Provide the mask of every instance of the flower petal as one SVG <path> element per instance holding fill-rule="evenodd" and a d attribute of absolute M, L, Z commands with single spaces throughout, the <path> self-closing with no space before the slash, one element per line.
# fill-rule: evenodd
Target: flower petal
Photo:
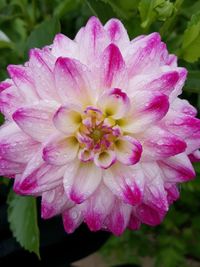
<path fill-rule="evenodd" d="M 53 165 L 63 165 L 69 162 L 74 160 L 77 155 L 79 147 L 79 144 L 76 138 L 73 136 L 69 137 L 63 136 L 59 135 L 55 135 L 48 140 L 48 142 L 44 145 L 43 150 L 43 158 L 46 163 Z"/>
<path fill-rule="evenodd" d="M 41 215 L 43 219 L 47 219 L 52 217 L 61 213 L 65 210 L 71 208 L 75 204 L 68 199 L 67 200 L 66 195 L 63 187 L 62 185 L 57 187 L 56 188 L 42 193 L 42 199 L 41 206 L 42 204 L 41 211 Z"/>
<path fill-rule="evenodd" d="M 105 30 L 102 25 L 99 19 L 95 17 L 91 17 L 88 21 L 85 27 L 81 30 L 81 35 L 79 32 L 79 36 L 75 38 L 75 39 L 79 46 L 80 52 L 80 57 L 82 61 L 88 65 L 93 64 L 96 59 L 98 59 L 98 58 L 101 53 L 109 43 L 109 40 Z"/>
<path fill-rule="evenodd" d="M 40 150 L 38 153 L 34 155 L 27 165 L 22 175 L 18 176 L 15 180 L 14 187 L 15 192 L 20 194 L 31 195 L 39 195 L 44 192 L 52 189 L 62 184 L 63 178 L 66 168 L 66 166 L 56 166 L 50 165 L 44 162 L 42 158 L 42 153 Z"/>
<path fill-rule="evenodd" d="M 72 40 L 66 36 L 60 33 L 55 36 L 52 47 L 52 53 L 56 58 L 61 57 L 68 57 L 75 58 L 76 60 L 78 53 L 78 48 L 77 43 Z"/>
<path fill-rule="evenodd" d="M 60 99 L 59 98 L 56 90 L 54 78 L 52 70 L 50 68 L 51 62 L 49 62 L 48 58 L 46 63 L 46 59 L 45 61 L 48 52 L 43 50 L 37 49 L 31 49 L 30 54 L 29 65 L 32 71 L 32 76 L 34 80 L 36 90 L 41 99 L 48 100 L 52 100 L 56 101 Z"/>
<path fill-rule="evenodd" d="M 103 225 L 105 219 L 112 209 L 114 198 L 113 194 L 111 193 L 107 187 L 102 184 L 88 200 L 84 203 L 83 208 L 83 212 L 84 220 L 87 224 L 90 230 L 93 231 L 97 231 L 101 229 Z"/>
<path fill-rule="evenodd" d="M 105 227 L 109 229 L 114 235 L 119 236 L 123 233 L 128 225 L 130 217 L 131 211 L 131 206 L 125 204 L 116 199 L 111 212 L 108 216 L 105 222 Z"/>
<path fill-rule="evenodd" d="M 124 50 L 128 46 L 130 41 L 126 30 L 123 25 L 120 21 L 121 20 L 115 19 L 110 19 L 105 25 L 104 27 L 108 34 L 110 41 L 110 43 L 113 43 L 117 45 L 120 49 Z"/>
<path fill-rule="evenodd" d="M 95 163 L 97 167 L 99 167 L 103 169 L 107 169 L 108 168 L 113 164 L 114 164 L 116 160 L 116 156 L 115 152 L 111 150 L 107 150 L 107 151 L 100 152 L 95 154 L 94 159 L 94 163 Z"/>
<path fill-rule="evenodd" d="M 91 104 L 91 101 L 89 93 L 88 93 L 90 89 L 90 85 L 87 76 L 88 78 L 88 68 L 77 60 L 68 58 L 65 58 L 59 57 L 56 62 L 54 72 L 56 87 L 58 91 L 58 93 L 63 103 L 67 104 L 71 104 L 71 103 L 86 107 L 86 106 Z"/>
<path fill-rule="evenodd" d="M 121 89 L 115 88 L 111 90 L 110 90 L 102 95 L 99 99 L 98 101 L 98 105 L 103 113 L 108 117 L 110 117 L 114 119 L 119 119 L 125 116 L 125 115 L 128 111 L 130 108 L 130 101 L 126 93 L 122 92 Z"/>
<path fill-rule="evenodd" d="M 65 172 L 64 179 L 64 187 L 67 194 L 69 198 L 73 201 L 78 204 L 81 203 L 91 196 L 96 189 L 100 183 L 102 178 L 102 173 L 101 169 L 96 167 L 93 163 L 76 163 L 72 163 L 67 165 L 67 171 Z"/>
<path fill-rule="evenodd" d="M 125 136 L 118 138 L 115 142 L 115 149 L 117 160 L 126 165 L 132 165 L 137 163 L 140 159 L 142 151 L 142 146 L 139 141 L 134 138 L 130 136 Z"/>
<path fill-rule="evenodd" d="M 35 153 L 36 153 L 39 148 L 39 144 L 21 131 L 22 130 L 17 127 L 17 125 L 13 123 L 9 123 L 1 128 L 0 135 L 0 156 L 7 160 L 20 163 L 27 163 L 33 155 Z"/>
<path fill-rule="evenodd" d="M 21 96 L 25 99 L 27 103 L 31 103 L 34 101 L 40 100 L 35 89 L 35 87 L 34 82 L 32 78 L 32 74 L 29 68 L 18 65 L 9 65 L 7 69 L 8 69 L 8 72 L 12 79 L 15 85 L 17 86 Z"/>
<path fill-rule="evenodd" d="M 0 176 L 6 176 L 10 178 L 16 177 L 14 176 L 16 175 L 23 172 L 23 171 L 25 167 L 25 165 L 21 163 L 10 161 L 6 159 L 5 159 L 0 156 Z"/>
<path fill-rule="evenodd" d="M 115 165 L 105 173 L 103 177 L 105 185 L 118 197 L 124 202 L 131 205 L 136 205 L 140 203 L 141 203 L 143 195 L 144 185 L 144 176 L 142 171 L 139 167 L 135 168 L 127 168 L 129 167 L 123 168 L 122 164 L 117 166 Z"/>
<path fill-rule="evenodd" d="M 52 102 L 39 101 L 38 103 L 31 105 L 19 108 L 13 115 L 13 119 L 22 130 L 22 131 L 30 136 L 34 139 L 38 141 L 42 141 L 44 140 L 51 134 L 56 130 L 54 126 L 52 121 L 53 115 L 57 108 L 58 107 L 56 103 Z"/>
<path fill-rule="evenodd" d="M 128 80 L 125 65 L 123 58 L 119 49 L 116 45 L 112 44 L 110 44 L 104 51 L 101 56 L 100 63 L 100 87 L 103 89 L 117 88 L 121 88 L 125 91 L 128 85 Z"/>
<path fill-rule="evenodd" d="M 128 117 L 119 122 L 122 124 L 120 125 L 124 131 L 132 133 L 137 133 L 142 132 L 151 125 L 162 119 L 166 114 L 169 108 L 169 104 L 168 97 L 162 93 L 156 92 L 141 91 L 136 94 L 132 100 L 131 103 L 132 108 L 131 115 Z"/>
<path fill-rule="evenodd" d="M 174 155 L 179 154 L 185 151 L 187 146 L 185 142 L 179 137 L 175 135 L 170 132 L 163 129 L 159 127 L 153 127 L 151 128 L 145 132 L 145 136 L 143 141 L 143 145 L 144 149 L 143 158 L 148 159 L 152 158 L 154 159 L 167 158 Z"/>
<path fill-rule="evenodd" d="M 75 205 L 75 206 L 63 212 L 62 216 L 64 228 L 67 233 L 73 233 L 75 229 L 79 227 L 83 220 L 82 211 L 81 213 L 80 205 Z"/>
<path fill-rule="evenodd" d="M 57 111 L 54 116 L 53 119 L 54 124 L 57 129 L 65 134 L 71 134 L 76 132 L 80 126 L 80 125 L 82 121 L 82 117 L 79 111 L 72 107 L 68 106 L 61 106 Z"/>
<path fill-rule="evenodd" d="M 162 160 L 158 162 L 161 169 L 167 182 L 183 182 L 188 181 L 194 178 L 195 176 L 195 172 L 190 161 L 185 153 L 181 153 L 181 154 L 174 156 L 168 158 L 164 160 Z"/>

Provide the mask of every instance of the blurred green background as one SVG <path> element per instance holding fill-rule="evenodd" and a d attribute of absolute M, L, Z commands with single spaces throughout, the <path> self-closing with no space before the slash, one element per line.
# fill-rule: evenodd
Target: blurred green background
<path fill-rule="evenodd" d="M 43 0 L 0 0 L 0 80 L 7 78 L 6 65 L 11 64 L 16 64 L 25 62 L 28 56 L 28 50 L 33 47 L 41 47 L 51 43 L 55 34 L 61 32 L 73 38 L 80 27 L 85 24 L 89 17 L 93 15 L 98 16 L 103 23 L 112 17 L 118 17 L 125 25 L 131 38 L 141 34 L 147 34 L 155 31 L 160 33 L 164 42 L 166 42 L 170 53 L 175 53 L 179 58 L 179 65 L 187 68 L 189 72 L 188 79 L 184 89 L 183 97 L 188 99 L 196 107 L 200 109 L 200 0 L 178 0 L 174 1 L 162 0 Z M 181 198 L 170 210 L 162 225 L 154 228 L 144 226 L 137 232 L 126 231 L 121 237 L 112 237 L 100 251 L 110 266 L 115 264 L 126 263 L 137 264 L 142 267 L 145 259 L 152 263 L 152 266 L 164 267 L 195 266 L 200 266 L 200 182 L 198 178 L 200 174 L 200 166 L 196 163 L 197 179 L 180 187 Z"/>

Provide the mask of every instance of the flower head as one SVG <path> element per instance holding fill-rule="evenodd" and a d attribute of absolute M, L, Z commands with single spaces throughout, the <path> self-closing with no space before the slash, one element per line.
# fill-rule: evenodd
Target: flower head
<path fill-rule="evenodd" d="M 42 196 L 42 218 L 49 218 L 58 214 L 62 214 L 65 230 L 71 233 L 84 221 L 92 231 L 104 229 L 119 235 L 127 228 L 138 229 L 142 223 L 154 226 L 161 222 L 168 210 L 170 204 L 179 197 L 177 184 L 190 180 L 195 176 L 191 161 L 200 159 L 200 121 L 196 117 L 196 109 L 185 100 L 179 98 L 188 71 L 177 66 L 176 56 L 169 54 L 158 33 L 140 36 L 130 41 L 125 29 L 118 19 L 110 19 L 104 27 L 97 18 L 92 17 L 85 26 L 77 34 L 73 41 L 61 34 L 56 35 L 53 44 L 42 49 L 31 49 L 29 61 L 22 65 L 8 65 L 10 78 L 0 84 L 0 102 L 1 112 L 6 116 L 6 121 L 0 130 L 0 174 L 14 178 L 14 189 L 18 194 Z"/>

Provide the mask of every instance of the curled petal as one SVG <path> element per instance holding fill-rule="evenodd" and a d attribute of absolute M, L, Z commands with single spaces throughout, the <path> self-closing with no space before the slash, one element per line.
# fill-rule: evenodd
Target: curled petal
<path fill-rule="evenodd" d="M 119 89 L 117 88 L 115 88 L 103 94 L 100 98 L 98 102 L 98 105 L 106 116 L 115 119 L 119 119 L 125 116 L 125 115 L 128 111 L 130 108 L 130 101 L 127 95 Z"/>
<path fill-rule="evenodd" d="M 126 165 L 132 165 L 137 163 L 140 159 L 142 151 L 142 146 L 139 141 L 130 136 L 125 136 L 118 138 L 115 142 L 115 151 L 117 159 L 117 160 Z"/>
<path fill-rule="evenodd" d="M 115 152 L 111 150 L 106 150 L 108 151 L 99 152 L 101 153 L 96 153 L 94 157 L 94 163 L 95 163 L 97 167 L 99 167 L 103 169 L 107 169 L 108 168 L 116 162 L 116 156 Z"/>
<path fill-rule="evenodd" d="M 80 113 L 69 106 L 61 106 L 56 112 L 53 118 L 53 120 L 54 124 L 57 129 L 65 134 L 70 134 L 75 133 L 78 128 L 79 128 L 82 121 L 82 118 Z"/>

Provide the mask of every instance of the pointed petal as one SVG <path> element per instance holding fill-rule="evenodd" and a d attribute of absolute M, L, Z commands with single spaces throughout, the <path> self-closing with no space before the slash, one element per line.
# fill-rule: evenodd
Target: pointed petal
<path fill-rule="evenodd" d="M 128 46 L 130 41 L 126 30 L 124 26 L 123 25 L 120 20 L 116 19 L 110 19 L 105 25 L 104 27 L 107 32 L 108 35 L 110 40 L 110 43 L 113 43 L 117 45 L 120 49 L 125 50 L 127 46 Z"/>
<path fill-rule="evenodd" d="M 54 72 L 56 87 L 58 91 L 58 93 L 62 101 L 66 104 L 72 104 L 70 103 L 76 104 L 80 106 L 85 106 L 90 105 L 91 102 L 89 93 L 90 87 L 88 79 L 88 68 L 77 60 L 68 58 L 65 58 L 59 57 L 56 62 Z"/>
<path fill-rule="evenodd" d="M 159 127 L 153 127 L 151 128 L 145 132 L 145 136 L 143 141 L 143 145 L 144 149 L 143 158 L 148 159 L 152 158 L 154 159 L 167 158 L 181 153 L 185 151 L 187 146 L 185 142 L 179 137 L 175 135 L 170 132 Z"/>
<path fill-rule="evenodd" d="M 52 136 L 44 146 L 43 149 L 43 158 L 46 163 L 53 165 L 63 165 L 75 159 L 77 155 L 79 147 L 79 144 L 77 140 L 74 136 L 68 137 L 58 134 L 53 136 Z"/>
<path fill-rule="evenodd" d="M 166 181 L 169 182 L 181 182 L 188 181 L 194 178 L 195 176 L 195 172 L 191 163 L 188 157 L 185 153 L 180 154 L 166 159 L 163 161 L 159 161 L 159 165 L 164 175 Z"/>
<path fill-rule="evenodd" d="M 39 144 L 21 131 L 22 130 L 17 127 L 17 125 L 13 123 L 9 123 L 1 128 L 0 135 L 0 156 L 7 160 L 9 160 L 15 162 L 23 163 L 27 163 L 33 155 L 35 153 L 36 153 L 39 148 Z"/>
<path fill-rule="evenodd" d="M 10 178 L 16 177 L 14 176 L 17 174 L 22 173 L 25 167 L 25 165 L 21 163 L 10 161 L 6 159 L 5 159 L 0 156 L 0 176 L 6 176 Z"/>
<path fill-rule="evenodd" d="M 75 206 L 63 212 L 62 217 L 65 231 L 69 234 L 74 232 L 76 228 L 78 228 L 82 222 L 83 220 L 82 211 L 81 213 L 80 205 L 75 205 Z"/>
<path fill-rule="evenodd" d="M 142 200 L 144 187 L 144 177 L 143 172 L 139 169 L 141 168 L 125 168 L 121 165 L 117 166 L 119 167 L 113 165 L 112 170 L 108 170 L 104 175 L 104 182 L 107 187 L 119 198 L 124 202 L 131 205 L 135 205 L 139 204 Z"/>
<path fill-rule="evenodd" d="M 67 166 L 67 171 L 65 172 L 64 179 L 64 187 L 67 194 L 69 198 L 73 201 L 78 204 L 83 202 L 84 201 L 93 194 L 94 191 L 96 190 L 100 183 L 102 178 L 102 173 L 101 169 L 96 167 L 93 163 L 83 163 L 75 164 L 77 163 L 72 163 Z"/>
<path fill-rule="evenodd" d="M 104 221 L 107 216 L 110 212 L 112 208 L 114 199 L 113 195 L 107 187 L 102 184 L 88 200 L 84 203 L 83 210 L 84 221 L 86 222 L 88 226 L 91 231 L 96 231 L 100 230 L 103 226 Z"/>
<path fill-rule="evenodd" d="M 131 211 L 131 206 L 125 204 L 116 199 L 112 210 L 105 222 L 105 225 L 114 235 L 119 236 L 124 232 L 128 225 L 130 217 Z"/>
<path fill-rule="evenodd" d="M 34 81 L 33 81 L 31 72 L 29 68 L 18 65 L 9 65 L 7 69 L 8 69 L 8 72 L 12 79 L 14 83 L 17 87 L 19 91 L 21 96 L 25 99 L 27 103 L 31 103 L 34 101 L 40 100 L 35 89 Z"/>
<path fill-rule="evenodd" d="M 118 88 L 122 88 L 124 90 L 126 89 L 128 84 L 128 80 L 124 61 L 120 51 L 118 47 L 113 44 L 110 44 L 104 51 L 101 56 L 100 63 L 100 85 L 102 89 Z"/>
<path fill-rule="evenodd" d="M 47 56 L 46 54 L 49 52 L 43 50 L 37 49 L 31 49 L 30 54 L 29 65 L 32 71 L 32 76 L 34 80 L 35 87 L 40 98 L 46 100 L 50 100 L 59 101 L 59 98 L 56 90 L 54 78 L 52 70 L 50 68 L 51 62 L 48 62 L 48 58 L 47 60 L 45 60 Z"/>
<path fill-rule="evenodd" d="M 63 178 L 66 168 L 66 166 L 56 166 L 50 165 L 44 162 L 42 158 L 42 152 L 38 152 L 38 153 L 34 155 L 27 165 L 22 175 L 21 175 L 15 179 L 14 188 L 15 192 L 20 194 L 31 195 L 37 195 L 41 194 L 41 193 L 52 189 L 62 184 Z"/>
<path fill-rule="evenodd" d="M 72 40 L 66 36 L 60 33 L 55 36 L 52 47 L 52 53 L 56 58 L 61 57 L 67 57 L 76 58 L 78 54 L 78 48 L 77 43 Z"/>
<path fill-rule="evenodd" d="M 24 107 L 19 108 L 13 115 L 13 119 L 22 130 L 22 131 L 30 136 L 34 139 L 38 141 L 42 141 L 44 140 L 51 134 L 56 130 L 54 126 L 52 121 L 53 115 L 56 110 L 58 106 L 54 102 L 50 102 L 40 101 L 38 103 Z"/>
<path fill-rule="evenodd" d="M 41 215 L 43 219 L 47 219 L 52 217 L 61 213 L 65 210 L 70 208 L 75 205 L 74 204 L 74 203 L 67 198 L 64 189 L 62 185 L 60 186 L 59 186 L 54 189 L 42 193 L 42 199 L 41 206 L 42 204 L 41 211 Z"/>

